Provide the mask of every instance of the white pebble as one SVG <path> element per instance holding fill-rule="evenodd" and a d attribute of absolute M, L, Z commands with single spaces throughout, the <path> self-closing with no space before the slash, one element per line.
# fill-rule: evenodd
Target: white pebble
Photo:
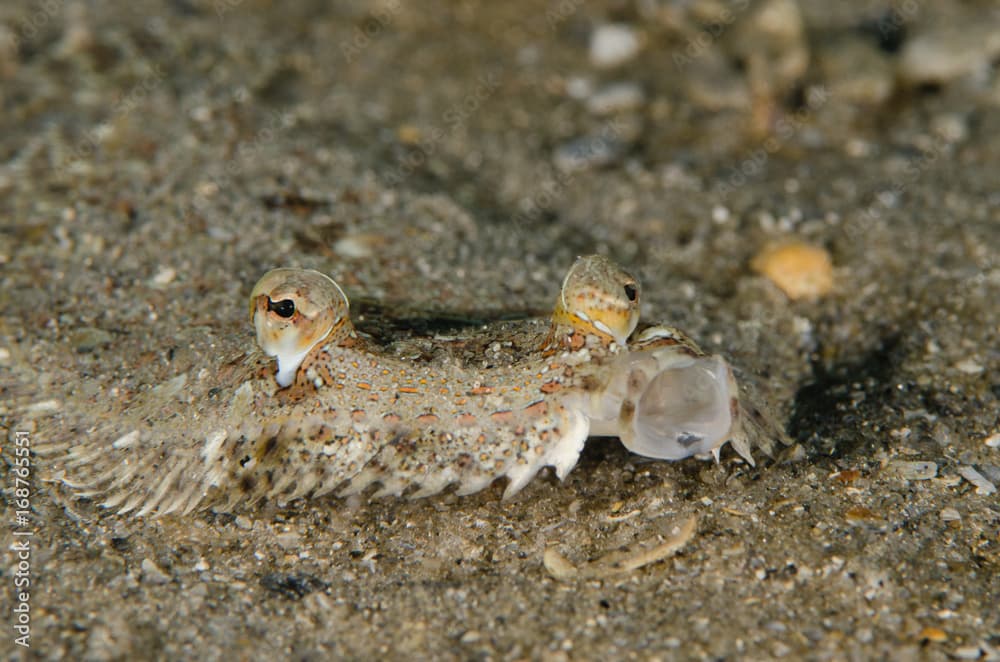
<path fill-rule="evenodd" d="M 956 369 L 963 373 L 973 375 L 982 373 L 984 369 L 982 365 L 978 363 L 970 357 L 969 359 L 965 359 L 955 364 Z"/>
<path fill-rule="evenodd" d="M 567 79 L 565 88 L 567 95 L 571 98 L 579 100 L 587 99 L 593 92 L 593 84 L 589 78 L 575 76 Z"/>
<path fill-rule="evenodd" d="M 598 67 L 607 68 L 618 66 L 632 59 L 638 52 L 640 45 L 638 36 L 633 28 L 624 24 L 604 24 L 596 28 L 591 35 L 590 46 L 590 58 L 593 65 Z"/>
<path fill-rule="evenodd" d="M 59 411 L 61 408 L 61 402 L 54 399 L 50 399 L 31 403 L 25 407 L 25 413 L 30 416 L 37 415 L 42 415 L 53 412 Z"/>
<path fill-rule="evenodd" d="M 1000 431 L 991 435 L 984 440 L 985 445 L 991 448 L 1000 448 Z"/>
<path fill-rule="evenodd" d="M 153 277 L 151 282 L 155 286 L 161 287 L 169 284 L 175 279 L 177 274 L 176 270 L 168 266 L 162 266 Z"/>
<path fill-rule="evenodd" d="M 607 136 L 599 134 L 589 134 L 566 143 L 557 148 L 553 156 L 554 163 L 558 169 L 564 172 L 576 172 L 609 165 L 620 158 L 624 149 L 622 143 L 613 136 Z"/>
<path fill-rule="evenodd" d="M 899 58 L 899 76 L 904 82 L 914 85 L 933 83 L 941 84 L 988 67 L 990 62 L 1000 51 L 1000 34 L 997 30 L 997 21 L 986 19 L 974 24 L 937 26 L 908 40 Z"/>
<path fill-rule="evenodd" d="M 597 115 L 608 115 L 637 108 L 644 102 L 645 98 L 643 91 L 639 85 L 631 82 L 619 82 L 604 87 L 594 93 L 587 101 L 588 110 Z"/>
<path fill-rule="evenodd" d="M 961 516 L 959 512 L 955 509 L 950 507 L 946 507 L 940 511 L 940 517 L 943 521 L 947 522 L 954 521 L 961 521 Z"/>
<path fill-rule="evenodd" d="M 957 649 L 953 652 L 953 656 L 958 659 L 967 660 L 978 660 L 981 654 L 981 649 L 977 646 L 965 646 Z"/>
<path fill-rule="evenodd" d="M 346 258 L 357 259 L 367 258 L 373 255 L 371 238 L 367 236 L 350 236 L 339 239 L 334 243 L 333 250 L 339 255 Z"/>
<path fill-rule="evenodd" d="M 996 486 L 974 468 L 971 466 L 963 466 L 958 469 L 959 474 L 971 483 L 977 487 L 977 494 L 984 495 L 991 495 L 997 492 Z"/>
<path fill-rule="evenodd" d="M 957 113 L 948 113 L 932 118 L 931 125 L 935 133 L 947 141 L 951 143 L 961 142 L 968 138 L 969 131 L 968 124 L 965 117 Z"/>

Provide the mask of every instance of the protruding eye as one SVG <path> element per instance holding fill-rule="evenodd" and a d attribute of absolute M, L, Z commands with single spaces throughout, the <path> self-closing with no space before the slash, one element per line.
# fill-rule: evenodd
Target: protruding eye
<path fill-rule="evenodd" d="M 295 312 L 295 303 L 290 299 L 286 299 L 275 302 L 268 298 L 268 310 L 274 312 L 279 316 L 283 318 L 291 318 Z"/>
<path fill-rule="evenodd" d="M 627 283 L 624 287 L 625 294 L 629 301 L 634 302 L 637 300 L 638 292 L 637 287 L 631 283 Z"/>

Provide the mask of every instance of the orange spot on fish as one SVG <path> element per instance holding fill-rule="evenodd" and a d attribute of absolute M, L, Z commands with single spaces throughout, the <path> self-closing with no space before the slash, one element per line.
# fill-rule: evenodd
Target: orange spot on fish
<path fill-rule="evenodd" d="M 541 400 L 528 406 L 523 410 L 531 416 L 542 416 L 546 414 L 548 410 L 548 404 L 544 401 Z"/>
<path fill-rule="evenodd" d="M 484 386 L 478 386 L 469 391 L 468 395 L 485 395 L 490 394 L 494 391 L 492 387 Z"/>

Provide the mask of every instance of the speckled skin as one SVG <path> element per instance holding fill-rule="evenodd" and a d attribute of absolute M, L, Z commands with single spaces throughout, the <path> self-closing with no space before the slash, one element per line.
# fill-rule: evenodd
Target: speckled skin
<path fill-rule="evenodd" d="M 488 368 L 396 358 L 373 346 L 351 325 L 348 300 L 334 281 L 315 271 L 282 268 L 265 274 L 252 291 L 249 311 L 263 355 L 256 351 L 195 375 L 183 375 L 151 391 L 118 420 L 97 429 L 84 442 L 67 447 L 63 480 L 83 495 L 104 497 L 103 506 L 141 515 L 189 511 L 210 506 L 226 511 L 267 498 L 280 503 L 332 493 L 349 496 L 379 483 L 376 495 L 430 496 L 454 484 L 459 494 L 475 493 L 501 477 L 508 477 L 505 498 L 515 494 L 544 466 L 553 466 L 561 479 L 574 467 L 589 433 L 617 436 L 633 451 L 668 460 L 719 450 L 727 440 L 752 465 L 751 445 L 771 451 L 771 441 L 783 436 L 756 408 L 742 406 L 733 373 L 721 358 L 708 356 L 680 331 L 666 326 L 651 327 L 628 341 L 638 322 L 639 285 L 633 276 L 600 255 L 579 258 L 564 280 L 547 336 L 534 351 L 515 364 Z M 689 389 L 682 368 L 693 360 L 711 364 L 726 388 L 719 424 L 724 432 L 699 439 L 685 437 L 686 410 L 667 418 L 682 434 L 667 434 L 649 425 Z M 679 378 L 666 389 L 657 388 L 658 376 Z"/>
<path fill-rule="evenodd" d="M 455 483 L 460 494 L 476 492 L 503 475 L 510 479 L 505 496 L 518 492 L 542 467 L 550 464 L 561 478 L 574 466 L 590 430 L 586 409 L 591 393 L 601 389 L 617 356 L 626 351 L 614 338 L 629 336 L 637 319 L 638 293 L 634 278 L 603 258 L 590 257 L 575 265 L 563 288 L 576 292 L 572 305 L 586 312 L 592 300 L 601 315 L 559 317 L 536 356 L 512 366 L 475 370 L 411 362 L 386 356 L 371 347 L 350 323 L 348 302 L 334 282 L 315 272 L 282 270 L 265 275 L 255 289 L 249 306 L 262 349 L 284 363 L 307 351 L 286 388 L 276 379 L 274 364 L 257 351 L 195 377 L 183 375 L 155 390 L 118 420 L 68 449 L 64 480 L 83 494 L 104 497 L 104 506 L 141 515 L 187 512 L 208 506 L 223 510 L 269 498 L 281 503 L 328 493 L 353 494 L 380 482 L 379 494 L 429 496 Z M 619 306 L 606 295 L 610 287 L 621 289 L 624 303 Z M 592 319 L 605 320 L 595 332 Z"/>

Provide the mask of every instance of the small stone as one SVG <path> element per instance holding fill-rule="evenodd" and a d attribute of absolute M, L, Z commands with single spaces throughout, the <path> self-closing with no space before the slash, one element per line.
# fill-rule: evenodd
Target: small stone
<path fill-rule="evenodd" d="M 619 82 L 603 87 L 590 96 L 587 102 L 587 108 L 593 114 L 602 116 L 624 111 L 633 110 L 641 105 L 645 100 L 645 95 L 642 89 L 638 84 L 630 82 Z"/>
<path fill-rule="evenodd" d="M 238 528 L 245 530 L 250 530 L 253 528 L 253 524 L 251 520 L 245 516 L 240 515 L 235 518 L 234 523 Z"/>
<path fill-rule="evenodd" d="M 976 486 L 977 490 L 977 494 L 984 495 L 991 495 L 997 492 L 996 486 L 974 468 L 967 465 L 959 468 L 958 473 L 969 482 Z"/>
<path fill-rule="evenodd" d="M 940 511 L 939 515 L 942 520 L 946 522 L 961 521 L 961 516 L 959 512 L 954 508 L 950 507 L 946 507 Z"/>
<path fill-rule="evenodd" d="M 76 330 L 71 334 L 70 341 L 77 353 L 88 353 L 94 351 L 95 349 L 109 345 L 113 341 L 113 336 L 105 330 L 93 327 L 84 327 Z"/>
<path fill-rule="evenodd" d="M 624 24 L 605 24 L 599 26 L 592 32 L 590 42 L 590 60 L 593 65 L 602 68 L 611 68 L 625 63 L 633 58 L 638 53 L 640 46 L 640 41 L 636 32 L 631 26 Z"/>
<path fill-rule="evenodd" d="M 555 166 L 565 172 L 576 172 L 611 165 L 620 159 L 624 153 L 624 144 L 612 134 L 596 133 L 576 139 L 564 144 L 557 149 L 553 157 Z"/>
<path fill-rule="evenodd" d="M 883 518 L 875 512 L 868 508 L 863 506 L 855 506 L 845 511 L 845 519 L 853 523 L 879 523 L 883 521 Z"/>
<path fill-rule="evenodd" d="M 947 641 L 948 638 L 946 633 L 938 627 L 925 627 L 920 633 L 918 638 L 924 640 L 936 643 L 941 643 Z"/>
<path fill-rule="evenodd" d="M 830 292 L 833 286 L 833 267 L 830 255 L 825 249 L 796 242 L 767 248 L 754 257 L 751 263 L 753 269 L 767 277 L 792 300 L 805 299 L 815 299 Z"/>
<path fill-rule="evenodd" d="M 571 98 L 578 100 L 585 100 L 593 94 L 593 86 L 592 82 L 589 78 L 578 76 L 568 78 L 565 84 L 565 92 Z"/>
<path fill-rule="evenodd" d="M 968 660 L 978 660 L 982 651 L 978 646 L 965 646 L 955 649 L 952 655 L 957 659 Z"/>
<path fill-rule="evenodd" d="M 422 139 L 422 133 L 419 127 L 409 124 L 405 124 L 397 127 L 397 138 L 399 142 L 405 145 L 419 145 Z"/>
<path fill-rule="evenodd" d="M 927 461 L 912 461 L 892 460 L 885 471 L 904 480 L 928 480 L 936 477 L 938 468 L 936 463 Z"/>
<path fill-rule="evenodd" d="M 780 456 L 782 464 L 791 464 L 803 462 L 808 459 L 808 454 L 804 447 L 800 444 L 795 444 L 783 451 Z"/>
<path fill-rule="evenodd" d="M 560 580 L 567 580 L 576 577 L 578 573 L 577 568 L 563 555 L 554 547 L 547 547 L 543 554 L 543 565 L 550 575 L 554 578 Z"/>
<path fill-rule="evenodd" d="M 964 374 L 975 375 L 982 373 L 984 369 L 984 367 L 973 359 L 968 358 L 960 361 L 955 364 L 955 368 Z"/>
<path fill-rule="evenodd" d="M 931 126 L 935 134 L 939 136 L 950 143 L 958 143 L 963 142 L 968 138 L 970 130 L 968 120 L 964 114 L 958 113 L 945 113 L 934 117 L 931 121 Z"/>
<path fill-rule="evenodd" d="M 333 251 L 342 257 L 353 259 L 361 259 L 368 258 L 374 255 L 377 248 L 387 243 L 385 236 L 374 234 L 360 234 L 344 237 L 337 240 L 333 246 Z"/>
<path fill-rule="evenodd" d="M 276 535 L 276 541 L 281 548 L 287 551 L 297 549 L 300 545 L 300 535 L 296 532 L 287 532 Z"/>
<path fill-rule="evenodd" d="M 163 287 L 174 281 L 177 274 L 176 270 L 167 266 L 161 266 L 160 268 L 151 280 L 151 284 L 156 287 Z"/>
<path fill-rule="evenodd" d="M 162 585 L 171 581 L 171 577 L 162 570 L 151 560 L 147 558 L 141 562 L 142 579 L 145 582 L 156 585 Z"/>
<path fill-rule="evenodd" d="M 26 415 L 30 417 L 41 416 L 60 411 L 62 407 L 61 401 L 54 399 L 49 399 L 28 404 L 24 411 Z"/>
<path fill-rule="evenodd" d="M 991 18 L 987 15 L 980 20 L 963 24 L 942 24 L 931 27 L 907 41 L 900 56 L 898 70 L 900 80 L 912 86 L 935 84 L 943 84 L 981 69 L 986 69 L 1000 53 L 1000 29 L 995 18 Z"/>
<path fill-rule="evenodd" d="M 984 439 L 984 443 L 987 447 L 994 448 L 1000 448 L 1000 431 L 991 435 Z"/>
<path fill-rule="evenodd" d="M 481 634 L 476 630 L 469 630 L 462 634 L 460 639 L 460 643 L 465 644 L 473 644 L 479 642 L 481 639 Z"/>
<path fill-rule="evenodd" d="M 980 471 L 991 483 L 995 484 L 1000 483 L 1000 466 L 988 464 L 980 464 L 979 467 Z"/>

